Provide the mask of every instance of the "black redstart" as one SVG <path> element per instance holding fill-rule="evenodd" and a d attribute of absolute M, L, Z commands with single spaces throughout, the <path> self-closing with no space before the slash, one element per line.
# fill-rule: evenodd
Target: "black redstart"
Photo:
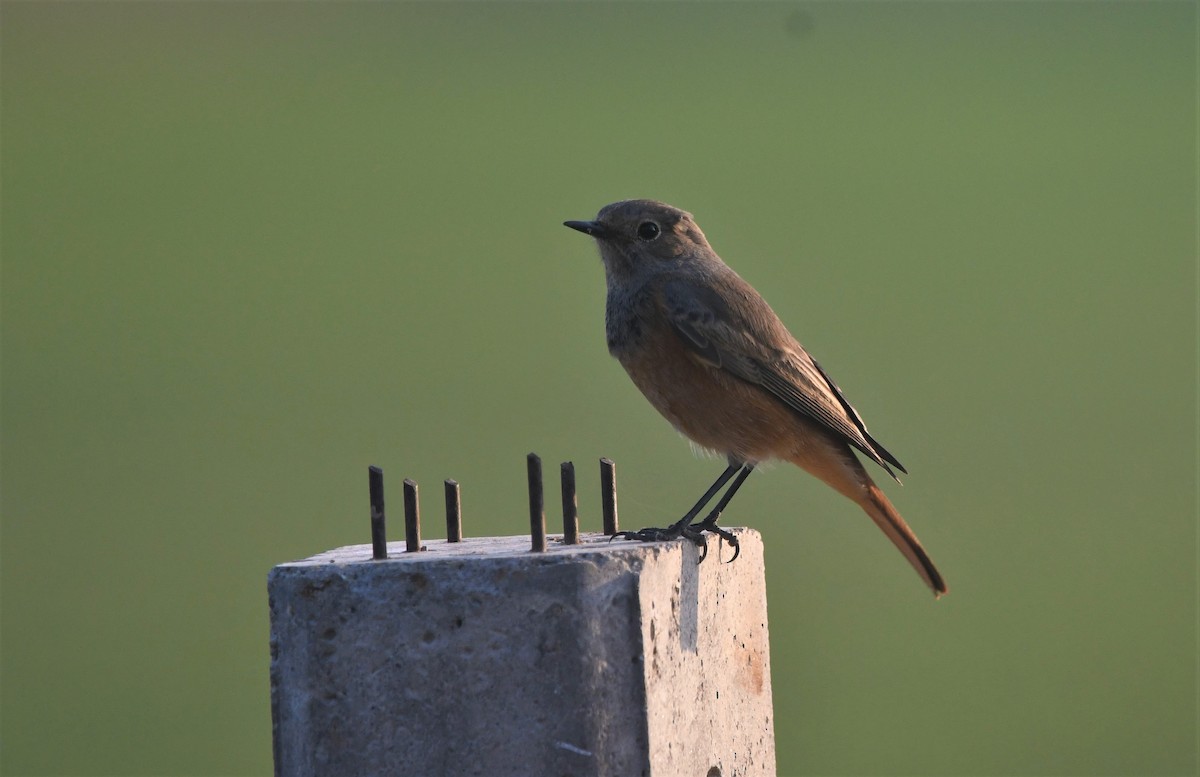
<path fill-rule="evenodd" d="M 665 529 L 650 528 L 615 536 L 647 541 L 686 538 L 706 548 L 701 532 L 715 533 L 737 549 L 736 537 L 716 524 L 721 513 L 757 463 L 778 458 L 798 465 L 859 505 L 905 556 L 938 597 L 948 588 L 914 533 L 865 470 L 853 451 L 860 451 L 895 478 L 892 468 L 907 472 L 897 459 L 870 435 L 863 421 L 836 385 L 790 333 L 761 296 L 719 258 L 689 213 L 654 200 L 628 200 L 604 206 L 594 221 L 567 221 L 564 225 L 594 237 L 599 247 L 607 279 L 606 330 L 608 347 L 652 405 L 689 439 L 726 457 L 729 465 L 686 516 Z M 704 519 L 696 517 L 731 478 L 733 482 Z"/>

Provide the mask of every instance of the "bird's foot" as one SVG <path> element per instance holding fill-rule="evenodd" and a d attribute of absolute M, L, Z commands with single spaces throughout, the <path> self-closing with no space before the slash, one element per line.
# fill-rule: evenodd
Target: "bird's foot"
<path fill-rule="evenodd" d="M 703 521 L 691 525 L 688 529 L 699 531 L 707 531 L 716 535 L 730 545 L 734 550 L 734 554 L 727 563 L 732 563 L 740 554 L 740 543 L 734 534 L 728 530 L 717 526 L 717 521 L 720 516 L 719 512 L 713 511 Z M 707 554 L 707 545 L 705 545 L 705 553 L 701 557 L 701 562 Z"/>
<path fill-rule="evenodd" d="M 644 528 L 637 531 L 628 531 L 618 532 L 610 537 L 610 541 L 619 538 L 648 542 L 669 541 L 682 538 L 690 541 L 702 550 L 697 563 L 703 562 L 707 556 L 708 546 L 703 534 L 706 531 L 715 534 L 734 548 L 735 552 L 730 562 L 736 559 L 740 552 L 740 548 L 737 538 L 730 532 L 716 525 L 719 513 L 712 513 L 703 521 L 693 524 L 684 519 L 666 528 Z"/>
<path fill-rule="evenodd" d="M 706 545 L 701 532 L 693 528 L 688 521 L 684 520 L 665 528 L 644 528 L 637 531 L 626 531 L 618 532 L 610 537 L 610 541 L 618 538 L 649 542 L 670 541 L 682 538 L 689 540 L 699 547 L 705 547 Z"/>

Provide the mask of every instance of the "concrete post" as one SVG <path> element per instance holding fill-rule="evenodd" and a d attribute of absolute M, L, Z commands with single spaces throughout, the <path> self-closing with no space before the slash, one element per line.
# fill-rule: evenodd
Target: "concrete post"
<path fill-rule="evenodd" d="M 431 539 L 423 552 L 405 553 L 403 543 L 390 544 L 388 560 L 372 561 L 371 545 L 350 546 L 273 568 L 268 579 L 271 615 L 271 681 L 276 775 L 630 775 L 722 777 L 775 774 L 775 756 L 762 544 L 757 531 L 734 529 L 743 550 L 735 563 L 725 564 L 732 551 L 709 538 L 709 559 L 697 566 L 697 549 L 689 543 L 611 542 L 599 534 L 582 535 L 580 545 L 565 545 L 551 537 L 548 553 L 530 553 L 528 537 L 471 538 L 457 544 Z"/>

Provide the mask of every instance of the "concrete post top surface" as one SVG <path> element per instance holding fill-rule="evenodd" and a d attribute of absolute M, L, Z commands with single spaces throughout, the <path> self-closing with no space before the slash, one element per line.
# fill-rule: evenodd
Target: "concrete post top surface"
<path fill-rule="evenodd" d="M 604 533 L 581 533 L 577 545 L 564 545 L 561 535 L 548 535 L 546 553 L 531 552 L 529 537 L 522 535 L 498 537 L 470 537 L 454 544 L 441 539 L 423 540 L 421 552 L 408 553 L 403 541 L 388 543 L 388 559 L 376 561 L 372 559 L 372 545 L 366 544 L 345 546 L 317 554 L 308 558 L 279 564 L 276 569 L 298 569 L 331 565 L 364 565 L 421 564 L 450 559 L 493 558 L 527 559 L 533 562 L 548 562 L 559 558 L 604 555 L 616 559 L 655 557 L 662 552 L 678 551 L 681 541 L 643 542 L 618 539 L 610 541 Z M 761 536 L 755 529 L 733 526 L 730 530 L 738 539 L 745 555 L 748 544 L 761 547 Z M 709 557 L 705 560 L 722 563 L 731 557 L 733 549 L 709 535 L 708 540 Z"/>

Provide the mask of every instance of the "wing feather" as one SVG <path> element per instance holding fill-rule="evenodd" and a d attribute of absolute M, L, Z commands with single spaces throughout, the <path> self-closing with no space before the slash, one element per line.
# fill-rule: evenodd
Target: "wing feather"
<path fill-rule="evenodd" d="M 895 478 L 891 465 L 906 473 L 904 468 L 894 456 L 870 436 L 861 418 L 837 386 L 771 312 L 768 319 L 743 314 L 744 309 L 771 311 L 767 304 L 748 306 L 731 304 L 710 286 L 675 278 L 663 284 L 661 302 L 668 319 L 684 344 L 698 360 L 712 367 L 725 370 L 741 379 L 764 388 L 797 412 L 819 422 L 869 457 Z M 724 287 L 743 297 L 758 294 L 732 272 Z M 788 344 L 783 348 L 766 344 L 781 341 Z"/>

